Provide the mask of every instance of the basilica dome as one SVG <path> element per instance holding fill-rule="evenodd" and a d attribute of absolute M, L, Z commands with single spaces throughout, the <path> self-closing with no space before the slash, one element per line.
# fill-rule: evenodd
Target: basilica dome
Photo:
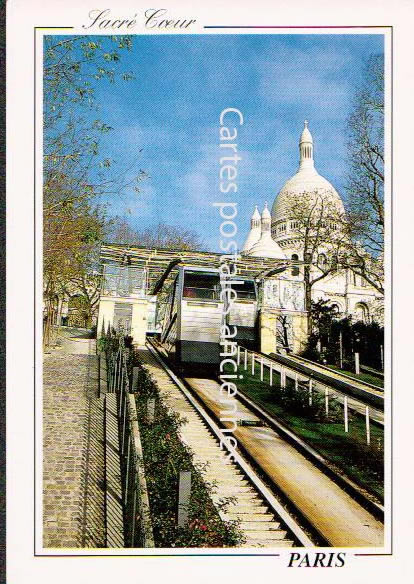
<path fill-rule="evenodd" d="M 308 128 L 308 122 L 305 120 L 305 126 L 299 142 L 300 158 L 299 168 L 295 175 L 286 182 L 280 191 L 274 202 L 272 209 L 272 233 L 274 238 L 284 237 L 286 234 L 285 229 L 279 224 L 289 218 L 289 209 L 292 204 L 292 197 L 296 198 L 306 193 L 315 198 L 321 197 L 328 200 L 333 209 L 340 214 L 344 214 L 344 207 L 341 198 L 330 182 L 320 175 L 314 167 L 313 152 L 313 141 L 312 136 Z"/>

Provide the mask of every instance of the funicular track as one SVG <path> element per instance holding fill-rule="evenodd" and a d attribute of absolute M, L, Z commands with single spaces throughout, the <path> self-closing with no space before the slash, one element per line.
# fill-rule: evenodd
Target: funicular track
<path fill-rule="evenodd" d="M 273 353 L 269 355 L 240 346 L 238 358 L 239 363 L 243 368 L 244 354 L 246 352 L 250 361 L 253 357 L 258 365 L 262 362 L 266 368 L 273 367 L 273 372 L 284 375 L 297 383 L 308 383 L 311 378 L 314 389 L 321 391 L 327 389 L 333 391 L 337 396 L 342 398 L 346 396 L 348 400 L 348 406 L 360 414 L 364 415 L 368 406 L 371 419 L 382 427 L 384 423 L 384 392 L 382 388 L 357 380 L 321 365 L 297 356 L 286 356 Z"/>
<path fill-rule="evenodd" d="M 203 475 L 206 481 L 214 485 L 213 502 L 219 506 L 222 499 L 228 499 L 228 504 L 224 510 L 218 510 L 224 520 L 234 520 L 239 522 L 239 527 L 245 540 L 240 547 L 255 548 L 267 548 L 301 546 L 311 547 L 315 544 L 295 518 L 289 513 L 243 457 L 235 451 L 231 460 L 219 443 L 223 436 L 219 428 L 199 401 L 195 399 L 182 380 L 173 372 L 155 344 L 149 341 L 147 345 L 148 350 L 140 352 L 141 361 L 155 380 L 166 404 L 187 420 L 180 430 L 182 440 L 189 445 L 194 453 L 195 462 L 204 465 Z"/>
<path fill-rule="evenodd" d="M 360 495 L 359 500 L 347 489 L 333 480 L 326 472 L 291 444 L 285 435 L 272 425 L 244 400 L 237 400 L 237 416 L 241 422 L 233 433 L 240 447 L 234 454 L 234 463 L 226 469 L 226 476 L 222 471 L 222 466 L 216 466 L 223 456 L 219 443 L 221 431 L 214 419 L 220 419 L 220 402 L 219 383 L 214 379 L 199 377 L 187 377 L 180 379 L 172 370 L 157 344 L 151 341 L 147 344 L 151 363 L 146 365 L 159 376 L 162 372 L 180 391 L 191 408 L 197 412 L 198 424 L 203 426 L 203 431 L 189 429 L 184 436 L 196 454 L 196 459 L 214 462 L 207 480 L 217 482 L 217 497 L 231 495 L 238 497 L 239 511 L 233 510 L 228 514 L 229 518 L 239 518 L 247 534 L 246 547 L 254 545 L 272 547 L 291 545 L 295 539 L 297 545 L 325 545 L 355 547 L 383 547 L 383 535 L 382 508 L 374 504 Z M 261 528 L 256 524 L 261 521 L 273 533 L 270 539 L 266 539 L 266 532 L 260 533 Z M 277 532 L 280 526 L 271 528 L 271 522 L 284 523 L 283 538 Z M 248 457 L 261 476 L 266 478 L 267 486 L 241 453 L 240 449 Z M 249 530 L 254 530 L 255 536 L 253 540 Z M 221 427 L 230 425 L 223 421 Z"/>

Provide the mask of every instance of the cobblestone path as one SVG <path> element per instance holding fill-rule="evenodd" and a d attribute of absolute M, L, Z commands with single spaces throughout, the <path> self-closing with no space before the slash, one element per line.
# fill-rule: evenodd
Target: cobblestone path
<path fill-rule="evenodd" d="M 64 548 L 105 547 L 104 508 L 104 489 L 103 399 L 98 397 L 98 359 L 95 353 L 95 341 L 82 337 L 82 332 L 71 329 L 60 334 L 61 346 L 44 357 L 43 407 L 43 547 Z"/>

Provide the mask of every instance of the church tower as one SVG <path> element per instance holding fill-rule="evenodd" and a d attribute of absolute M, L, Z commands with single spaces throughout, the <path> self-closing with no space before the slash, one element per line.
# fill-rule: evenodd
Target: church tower
<path fill-rule="evenodd" d="M 285 259 L 286 257 L 279 245 L 272 239 L 271 230 L 271 215 L 266 201 L 261 218 L 261 234 L 260 238 L 255 245 L 254 245 L 247 251 L 246 255 L 258 257 L 281 259 Z"/>
<path fill-rule="evenodd" d="M 248 252 L 259 240 L 261 236 L 261 218 L 256 204 L 254 212 L 251 218 L 251 228 L 247 238 L 242 249 L 242 253 Z"/>

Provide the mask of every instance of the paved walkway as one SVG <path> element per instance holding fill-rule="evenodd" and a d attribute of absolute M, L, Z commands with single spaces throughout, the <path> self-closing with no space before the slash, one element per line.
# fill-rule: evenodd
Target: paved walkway
<path fill-rule="evenodd" d="M 79 329 L 62 328 L 58 338 L 59 346 L 44 357 L 43 411 L 43 547 L 64 548 L 105 547 L 104 508 L 104 494 L 103 399 L 98 397 L 98 359 L 95 353 L 95 341 L 87 338 L 87 332 Z"/>

